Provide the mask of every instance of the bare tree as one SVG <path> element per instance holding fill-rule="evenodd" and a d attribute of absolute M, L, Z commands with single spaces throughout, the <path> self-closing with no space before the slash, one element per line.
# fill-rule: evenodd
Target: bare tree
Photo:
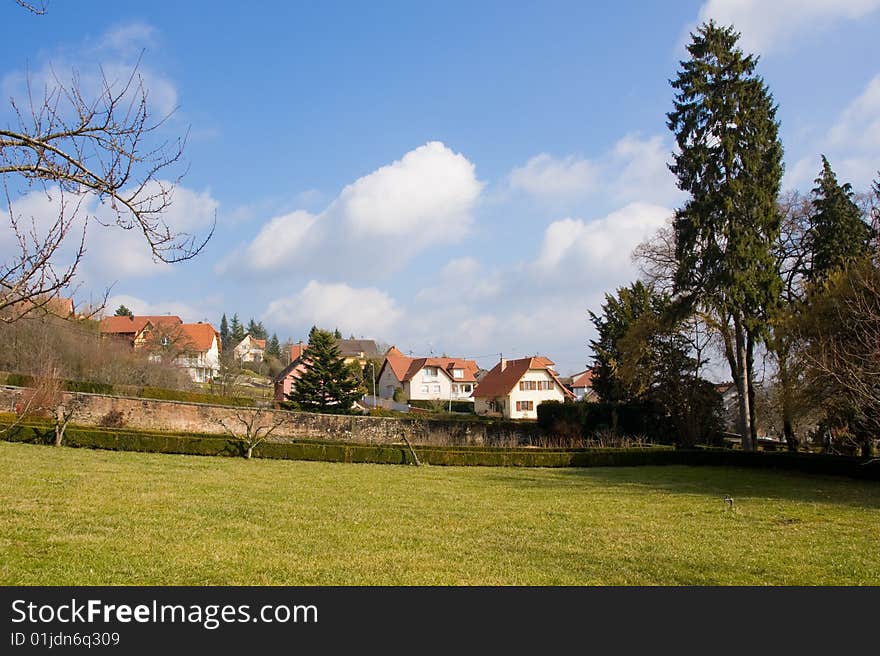
<path fill-rule="evenodd" d="M 285 423 L 285 417 L 279 413 L 261 409 L 233 410 L 231 418 L 217 420 L 227 434 L 242 445 L 245 459 L 251 459 L 254 448 L 269 438 L 275 430 Z"/>
<path fill-rule="evenodd" d="M 181 176 L 167 176 L 181 159 L 187 137 L 163 142 L 158 133 L 168 117 L 153 118 L 148 103 L 148 95 L 137 63 L 127 78 L 110 79 L 101 68 L 97 90 L 92 95 L 75 71 L 69 82 L 61 79 L 53 70 L 43 90 L 35 90 L 28 74 L 26 98 L 11 101 L 15 123 L 0 127 L 0 183 L 5 194 L 10 227 L 16 243 L 16 254 L 0 265 L 0 319 L 11 323 L 71 286 L 85 252 L 87 226 L 90 222 L 141 232 L 155 260 L 170 263 L 191 259 L 200 252 L 213 234 L 213 225 L 204 238 L 174 229 L 165 222 L 164 215 L 172 203 L 174 190 Z M 47 223 L 38 217 L 21 215 L 14 201 L 37 186 L 55 206 L 56 217 Z M 19 1 L 19 5 L 40 14 L 46 7 Z M 95 201 L 103 212 L 85 210 Z M 70 243 L 70 251 L 61 252 Z"/>

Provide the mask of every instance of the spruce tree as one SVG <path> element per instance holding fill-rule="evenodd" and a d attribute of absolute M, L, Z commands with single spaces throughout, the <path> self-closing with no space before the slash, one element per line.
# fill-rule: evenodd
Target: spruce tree
<path fill-rule="evenodd" d="M 230 333 L 231 343 L 233 347 L 237 346 L 245 337 L 245 332 L 236 312 L 236 314 L 234 314 L 230 323 Z"/>
<path fill-rule="evenodd" d="M 280 359 L 281 355 L 281 349 L 277 334 L 273 334 L 269 340 L 268 338 L 266 349 L 266 353 L 268 356 Z"/>
<path fill-rule="evenodd" d="M 133 318 L 134 315 L 132 311 L 122 304 L 115 310 L 114 316 L 125 316 Z"/>
<path fill-rule="evenodd" d="M 822 155 L 823 170 L 815 181 L 816 187 L 812 190 L 813 200 L 812 230 L 809 237 L 811 257 L 808 279 L 814 283 L 826 280 L 829 274 L 844 267 L 849 263 L 865 256 L 870 252 L 871 229 L 862 219 L 860 210 L 853 200 L 854 194 L 850 183 L 840 184 L 826 157 Z"/>
<path fill-rule="evenodd" d="M 675 90 L 674 111 L 668 114 L 668 126 L 675 135 L 679 151 L 669 169 L 676 175 L 678 186 L 690 196 L 684 206 L 676 211 L 674 222 L 677 260 L 676 289 L 683 299 L 713 315 L 725 344 L 725 352 L 739 396 L 739 421 L 744 449 L 752 450 L 754 433 L 754 403 L 753 368 L 755 344 L 765 338 L 769 311 L 778 299 L 781 284 L 771 248 L 779 235 L 780 219 L 777 203 L 782 174 L 782 147 L 778 137 L 777 107 L 762 78 L 755 73 L 758 57 L 744 54 L 736 45 L 740 35 L 731 27 L 720 27 L 711 21 L 699 27 L 687 48 L 691 59 L 682 62 L 679 74 L 671 83 Z"/>
<path fill-rule="evenodd" d="M 305 370 L 295 382 L 288 397 L 299 409 L 316 412 L 333 412 L 344 414 L 349 412 L 353 404 L 362 394 L 360 383 L 352 374 L 351 368 L 346 365 L 337 345 L 333 333 L 318 329 L 312 329 L 310 336 L 307 353 L 307 365 Z"/>
<path fill-rule="evenodd" d="M 228 321 L 225 313 L 223 313 L 220 323 L 221 348 L 225 350 L 226 349 L 230 348 L 230 331 Z"/>

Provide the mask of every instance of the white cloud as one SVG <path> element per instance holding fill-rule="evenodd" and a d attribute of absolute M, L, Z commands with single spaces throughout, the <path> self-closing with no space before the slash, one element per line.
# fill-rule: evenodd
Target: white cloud
<path fill-rule="evenodd" d="M 442 303 L 445 308 L 454 303 L 469 302 L 481 302 L 492 298 L 500 292 L 501 284 L 498 274 L 485 272 L 477 259 L 472 257 L 464 257 L 451 260 L 439 271 L 436 285 L 419 291 L 416 295 L 416 300 L 434 303 Z"/>
<path fill-rule="evenodd" d="M 381 290 L 372 287 L 364 288 L 355 288 L 345 284 L 328 284 L 312 280 L 295 295 L 274 300 L 269 305 L 262 318 L 268 325 L 306 332 L 311 324 L 328 329 L 339 328 L 342 333 L 381 339 L 383 335 L 388 335 L 403 314 L 393 299 Z"/>
<path fill-rule="evenodd" d="M 21 226 L 34 226 L 37 236 L 44 237 L 63 211 L 67 219 L 73 219 L 66 238 L 52 262 L 61 267 L 72 262 L 82 234 L 84 222 L 88 218 L 85 241 L 85 254 L 79 266 L 75 280 L 93 289 L 102 289 L 117 281 L 132 278 L 140 278 L 170 272 L 173 265 L 156 261 L 142 232 L 136 229 L 126 230 L 115 226 L 115 213 L 108 207 L 99 203 L 94 195 L 62 194 L 57 187 L 51 187 L 44 191 L 32 191 L 12 200 L 13 212 Z M 163 217 L 172 232 L 197 233 L 211 223 L 218 204 L 208 191 L 199 192 L 178 185 L 174 190 L 172 203 Z M 19 249 L 8 226 L 9 216 L 5 214 L 7 225 L 0 236 L 0 256 L 6 261 L 15 256 Z M 149 194 L 152 186 L 161 184 L 157 181 L 147 185 L 144 192 Z"/>
<path fill-rule="evenodd" d="M 598 185 L 599 171 L 595 164 L 585 159 L 569 156 L 562 159 L 558 159 L 546 153 L 542 153 L 529 160 L 526 164 L 511 171 L 509 178 L 510 187 L 536 196 L 568 196 L 585 195 L 596 190 Z"/>
<path fill-rule="evenodd" d="M 567 218 L 554 222 L 547 227 L 535 265 L 548 278 L 576 280 L 579 285 L 591 285 L 601 288 L 609 281 L 618 284 L 627 283 L 626 278 L 635 274 L 630 256 L 635 246 L 658 230 L 673 212 L 662 206 L 639 203 L 633 203 L 600 219 L 588 222 L 578 219 Z"/>
<path fill-rule="evenodd" d="M 474 164 L 439 142 L 431 142 L 405 154 L 401 159 L 378 169 L 345 187 L 336 199 L 320 214 L 312 214 L 301 210 L 270 219 L 251 242 L 219 263 L 218 272 L 227 272 L 244 257 L 245 264 L 251 272 L 262 273 L 297 270 L 339 276 L 355 273 L 379 278 L 400 269 L 412 258 L 426 248 L 458 241 L 468 233 L 473 219 L 472 213 L 483 187 L 476 177 Z"/>
<path fill-rule="evenodd" d="M 816 143 L 814 152 L 796 161 L 786 173 L 784 184 L 786 188 L 809 188 L 821 169 L 820 152 L 826 155 L 840 180 L 852 183 L 857 190 L 867 188 L 880 170 L 880 87 L 880 74 L 867 83 L 863 91 L 843 109 L 832 127 Z"/>
<path fill-rule="evenodd" d="M 698 24 L 711 19 L 722 25 L 733 25 L 742 35 L 739 44 L 745 51 L 760 54 L 784 48 L 796 38 L 805 35 L 819 33 L 837 22 L 861 18 L 880 8 L 880 0 L 707 0 L 699 10 Z"/>
<path fill-rule="evenodd" d="M 609 201 L 619 204 L 635 201 L 650 203 L 673 203 L 682 196 L 676 187 L 674 178 L 667 166 L 672 147 L 667 138 L 657 135 L 646 138 L 631 132 L 618 140 L 608 151 L 593 159 L 585 159 L 570 155 L 562 159 L 543 153 L 532 158 L 524 165 L 513 169 L 508 177 L 508 185 L 513 191 L 522 192 L 544 201 L 562 201 L 603 195 Z"/>

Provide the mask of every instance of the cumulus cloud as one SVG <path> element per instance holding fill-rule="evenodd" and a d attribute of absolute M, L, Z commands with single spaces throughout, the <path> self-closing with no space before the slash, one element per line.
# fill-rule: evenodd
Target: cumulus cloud
<path fill-rule="evenodd" d="M 105 288 L 116 281 L 132 278 L 140 278 L 170 272 L 173 265 L 156 261 L 142 233 L 136 229 L 126 230 L 115 226 L 115 213 L 91 194 L 78 195 L 62 193 L 56 185 L 45 190 L 29 192 L 12 200 L 12 211 L 20 226 L 33 226 L 37 235 L 43 237 L 62 214 L 72 220 L 67 237 L 53 260 L 54 265 L 62 267 L 72 262 L 85 226 L 85 254 L 78 269 L 76 280 L 93 288 Z M 174 189 L 172 204 L 163 216 L 168 226 L 175 232 L 196 233 L 210 224 L 218 204 L 208 191 L 195 191 L 179 185 Z M 0 236 L 0 257 L 7 262 L 18 253 L 19 249 L 8 224 L 10 215 L 5 214 L 6 227 Z M 145 188 L 146 193 L 150 193 L 150 186 L 161 184 L 157 181 Z"/>
<path fill-rule="evenodd" d="M 621 138 L 606 152 L 593 159 L 586 159 L 571 155 L 561 158 L 543 153 L 532 158 L 524 165 L 513 169 L 507 178 L 510 190 L 523 193 L 544 201 L 560 201 L 602 195 L 611 202 L 620 204 L 635 201 L 650 203 L 672 203 L 680 197 L 674 179 L 667 166 L 672 146 L 665 137 L 658 135 L 646 137 L 632 133 Z"/>
<path fill-rule="evenodd" d="M 535 265 L 545 276 L 556 279 L 576 279 L 579 285 L 590 284 L 601 287 L 608 282 L 626 282 L 625 278 L 635 273 L 629 256 L 636 245 L 658 230 L 673 212 L 669 209 L 661 206 L 642 203 L 633 203 L 600 219 L 588 222 L 579 219 L 567 218 L 554 222 L 547 227 Z"/>
<path fill-rule="evenodd" d="M 880 0 L 774 0 L 770 2 L 763 0 L 707 0 L 699 10 L 698 23 L 713 19 L 724 26 L 732 24 L 742 33 L 740 45 L 747 52 L 765 53 L 785 47 L 798 37 L 819 32 L 840 21 L 857 19 L 867 15 L 880 8 Z"/>
<path fill-rule="evenodd" d="M 312 280 L 295 295 L 273 300 L 262 317 L 267 324 L 305 333 L 312 324 L 328 329 L 339 328 L 342 333 L 375 338 L 390 334 L 403 313 L 392 298 L 384 292 L 373 287 L 357 288 L 341 283 L 324 283 Z"/>
<path fill-rule="evenodd" d="M 600 173 L 596 164 L 587 160 L 572 155 L 561 159 L 556 158 L 546 153 L 542 153 L 528 160 L 525 165 L 513 169 L 509 176 L 509 183 L 512 189 L 523 191 L 534 196 L 562 196 L 585 195 L 596 190 Z"/>
<path fill-rule="evenodd" d="M 314 214 L 301 210 L 270 219 L 251 242 L 219 264 L 218 271 L 225 272 L 244 261 L 249 271 L 260 273 L 297 270 L 333 275 L 344 275 L 354 272 L 379 278 L 400 269 L 413 257 L 426 248 L 458 241 L 469 232 L 473 219 L 473 211 L 484 185 L 476 177 L 474 165 L 462 155 L 454 152 L 440 142 L 430 142 L 407 153 L 399 160 L 380 168 L 345 187 L 323 212 Z"/>
<path fill-rule="evenodd" d="M 880 74 L 869 81 L 863 91 L 844 108 L 830 129 L 815 143 L 815 153 L 800 159 L 786 172 L 785 187 L 794 188 L 808 187 L 817 176 L 821 168 L 819 152 L 827 155 L 840 180 L 850 182 L 858 189 L 867 187 L 880 169 L 880 86 Z"/>

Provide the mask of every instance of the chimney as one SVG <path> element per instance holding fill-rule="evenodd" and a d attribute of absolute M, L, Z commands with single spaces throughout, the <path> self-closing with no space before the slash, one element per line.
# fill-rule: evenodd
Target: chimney
<path fill-rule="evenodd" d="M 500 359 L 500 369 L 503 373 L 507 365 L 507 360 L 502 356 Z"/>

